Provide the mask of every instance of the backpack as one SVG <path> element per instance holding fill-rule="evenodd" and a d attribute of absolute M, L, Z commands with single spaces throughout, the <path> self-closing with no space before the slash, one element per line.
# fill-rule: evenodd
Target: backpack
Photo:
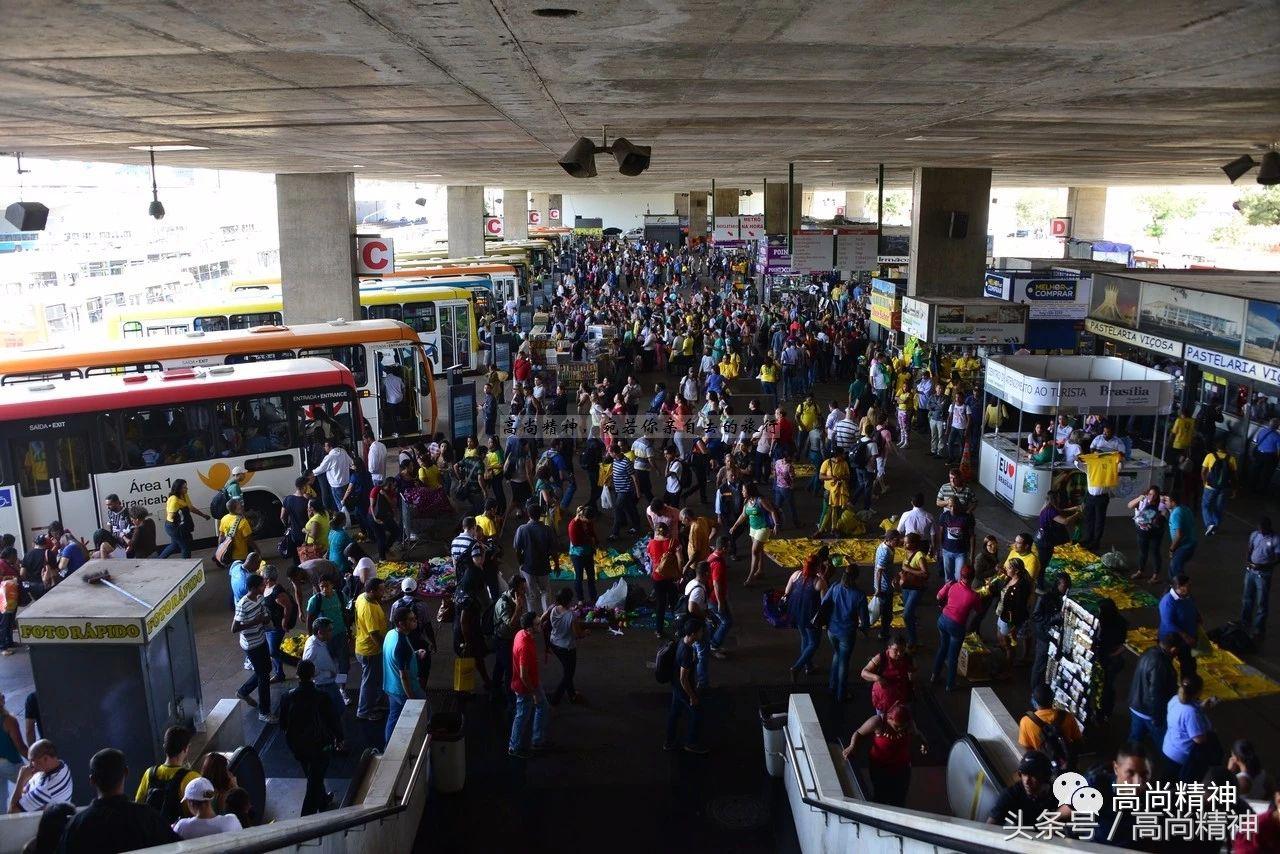
<path fill-rule="evenodd" d="M 505 591 L 502 595 L 492 600 L 482 613 L 480 619 L 480 631 L 482 636 L 489 639 L 496 637 L 496 607 L 497 601 L 507 595 Z"/>
<path fill-rule="evenodd" d="M 210 516 L 216 519 L 220 519 L 227 514 L 227 507 L 230 497 L 224 487 L 214 494 L 210 504 Z"/>
<path fill-rule="evenodd" d="M 157 765 L 150 769 L 149 784 L 144 797 L 144 803 L 158 812 L 167 823 L 171 824 L 181 818 L 180 810 L 182 795 L 182 783 L 187 774 L 187 769 L 181 769 L 175 772 L 169 780 L 163 782 L 159 781 L 158 772 L 162 766 Z"/>
<path fill-rule="evenodd" d="M 690 598 L 690 594 L 685 591 L 678 599 L 674 608 L 673 613 L 677 619 L 681 616 L 689 613 L 688 609 Z M 706 585 L 701 584 L 696 585 L 706 590 Z"/>
<path fill-rule="evenodd" d="M 657 682 L 661 684 L 671 684 L 675 675 L 675 661 L 678 639 L 672 639 L 659 646 L 654 659 L 654 671 Z"/>
<path fill-rule="evenodd" d="M 686 460 L 679 460 L 679 481 L 682 489 L 688 489 L 692 484 L 692 473 L 690 463 Z"/>
<path fill-rule="evenodd" d="M 1219 457 L 1215 452 L 1214 457 L 1214 461 L 1209 470 L 1205 485 L 1213 488 L 1218 489 L 1230 486 L 1231 482 L 1231 467 L 1227 458 Z"/>
<path fill-rule="evenodd" d="M 1041 750 L 1050 758 L 1055 776 L 1070 770 L 1074 766 L 1075 758 L 1073 749 L 1061 732 L 1059 726 L 1066 716 L 1066 712 L 1056 708 L 1053 722 L 1046 722 L 1033 712 L 1028 713 L 1027 717 L 1040 728 L 1042 736 Z"/>
<path fill-rule="evenodd" d="M 868 446 L 871 442 L 864 437 L 858 440 L 850 454 L 852 468 L 865 470 L 871 458 Z"/>

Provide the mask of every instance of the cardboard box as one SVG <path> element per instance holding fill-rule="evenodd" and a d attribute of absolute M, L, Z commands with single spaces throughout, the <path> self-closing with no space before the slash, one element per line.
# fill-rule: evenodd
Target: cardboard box
<path fill-rule="evenodd" d="M 958 673 L 973 682 L 982 681 L 988 681 L 992 678 L 996 666 L 993 652 L 985 646 L 968 642 L 962 647 L 958 661 Z"/>

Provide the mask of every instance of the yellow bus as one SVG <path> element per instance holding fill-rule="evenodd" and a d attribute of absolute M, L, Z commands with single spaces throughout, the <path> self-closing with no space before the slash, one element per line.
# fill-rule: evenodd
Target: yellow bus
<path fill-rule="evenodd" d="M 245 330 L 210 332 L 190 330 L 175 335 L 128 340 L 107 346 L 46 346 L 0 350 L 0 386 L 34 382 L 74 380 L 103 375 L 136 374 L 317 357 L 331 359 L 351 369 L 363 418 L 376 437 L 402 444 L 422 436 L 434 435 L 438 410 L 435 384 L 423 344 L 412 328 L 395 320 L 359 320 L 285 326 L 264 325 Z"/>
<path fill-rule="evenodd" d="M 464 288 L 424 285 L 410 288 L 361 288 L 361 319 L 389 319 L 402 321 L 414 330 L 425 347 L 434 375 L 441 376 L 449 367 L 460 366 L 466 372 L 479 367 L 478 342 L 473 296 Z M 190 331 L 215 332 L 283 324 L 282 296 L 278 292 L 236 300 L 166 304 L 140 309 L 122 311 L 107 318 L 107 335 L 114 340 L 130 340 L 162 335 L 180 335 Z"/>

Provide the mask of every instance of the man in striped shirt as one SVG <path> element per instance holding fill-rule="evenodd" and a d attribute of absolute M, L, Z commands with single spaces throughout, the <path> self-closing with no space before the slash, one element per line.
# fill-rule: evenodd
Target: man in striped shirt
<path fill-rule="evenodd" d="M 69 767 L 58 758 L 56 747 L 51 740 L 41 739 L 32 744 L 28 751 L 29 764 L 23 766 L 19 772 L 9 809 L 9 813 L 30 812 L 41 812 L 47 805 L 71 801 L 72 791 L 72 779 Z"/>
<path fill-rule="evenodd" d="M 247 594 L 237 602 L 232 630 L 240 634 L 239 642 L 255 671 L 237 692 L 237 696 L 251 706 L 258 705 L 259 719 L 265 723 L 274 723 L 278 720 L 271 712 L 270 677 L 271 673 L 271 661 L 265 637 L 265 628 L 272 624 L 263 602 L 264 577 L 255 574 L 248 577 Z M 248 693 L 256 687 L 257 697 L 256 703 Z"/>
<path fill-rule="evenodd" d="M 845 418 L 836 422 L 829 434 L 833 443 L 842 450 L 846 452 L 852 450 L 859 438 L 860 434 L 857 426 L 856 411 L 854 407 L 849 407 L 846 412 Z"/>
<path fill-rule="evenodd" d="M 450 547 L 450 553 L 455 565 L 463 558 L 469 555 L 473 546 L 480 541 L 475 517 L 467 516 L 462 521 L 462 530 L 452 541 Z"/>
<path fill-rule="evenodd" d="M 621 445 L 615 442 L 613 450 L 614 457 L 611 468 L 611 484 L 614 494 L 614 519 L 609 539 L 615 539 L 618 535 L 625 517 L 630 521 L 630 534 L 638 534 L 641 526 L 641 522 L 637 506 L 638 485 L 632 463 L 627 458 Z"/>

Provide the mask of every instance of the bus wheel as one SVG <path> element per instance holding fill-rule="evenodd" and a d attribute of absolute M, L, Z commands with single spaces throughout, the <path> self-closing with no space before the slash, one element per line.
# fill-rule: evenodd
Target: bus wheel
<path fill-rule="evenodd" d="M 281 503 L 273 494 L 262 491 L 252 491 L 245 494 L 245 515 L 250 524 L 255 540 L 266 540 L 283 535 L 283 526 L 280 521 Z"/>

